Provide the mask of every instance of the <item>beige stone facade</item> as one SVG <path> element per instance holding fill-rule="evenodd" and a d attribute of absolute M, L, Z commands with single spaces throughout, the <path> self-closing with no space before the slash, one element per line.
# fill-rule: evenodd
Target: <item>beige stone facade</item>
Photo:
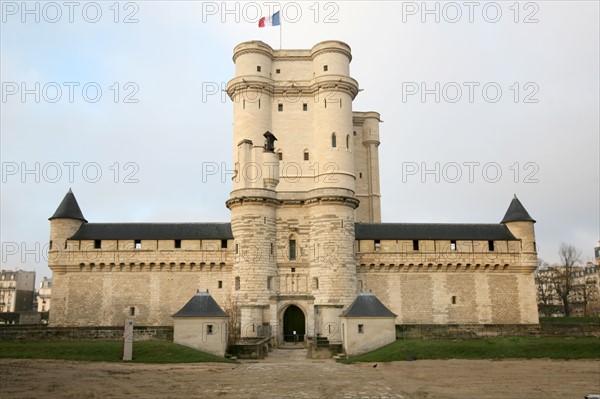
<path fill-rule="evenodd" d="M 233 314 L 242 337 L 254 337 L 269 331 L 280 341 L 292 331 L 303 337 L 323 336 L 332 341 L 341 341 L 341 314 L 361 290 L 371 290 L 396 316 L 396 324 L 435 323 L 538 323 L 533 271 L 537 263 L 533 220 L 515 197 L 502 223 L 481 225 L 381 224 L 378 147 L 380 115 L 375 112 L 356 112 L 351 107 L 360 85 L 349 75 L 350 47 L 340 41 L 325 41 L 308 50 L 274 50 L 263 42 L 245 42 L 233 49 L 237 75 L 226 86 L 234 108 L 234 150 L 235 173 L 230 198 L 225 202 L 231 213 L 231 224 L 117 224 L 87 223 L 70 192 L 51 219 L 51 247 L 49 264 L 53 271 L 51 325 L 121 325 L 126 317 L 135 317 L 137 325 L 172 325 L 171 317 L 197 290 L 208 291 L 227 313 Z"/>

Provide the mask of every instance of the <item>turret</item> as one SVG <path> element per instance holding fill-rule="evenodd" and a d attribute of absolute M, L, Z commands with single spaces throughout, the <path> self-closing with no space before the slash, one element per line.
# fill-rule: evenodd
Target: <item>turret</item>
<path fill-rule="evenodd" d="M 537 250 L 535 238 L 534 224 L 536 221 L 532 218 L 519 200 L 515 194 L 508 209 L 501 222 L 501 223 L 507 225 L 506 226 L 516 238 L 521 240 L 521 249 L 523 256 L 523 260 L 524 266 L 529 266 L 533 268 L 537 267 Z"/>
<path fill-rule="evenodd" d="M 51 223 L 50 230 L 50 251 L 58 251 L 66 249 L 67 239 L 73 235 L 80 227 L 83 223 L 87 223 L 87 221 L 84 217 L 71 188 L 67 193 L 53 215 L 49 219 Z"/>

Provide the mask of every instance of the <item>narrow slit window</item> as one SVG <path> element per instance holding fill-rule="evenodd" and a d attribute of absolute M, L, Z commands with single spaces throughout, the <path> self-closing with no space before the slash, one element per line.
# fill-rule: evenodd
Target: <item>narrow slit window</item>
<path fill-rule="evenodd" d="M 272 277 L 270 276 L 268 277 L 267 278 L 267 289 L 270 290 L 272 289 Z"/>
<path fill-rule="evenodd" d="M 261 101 L 259 98 L 258 103 L 258 107 L 260 110 L 261 106 Z"/>
<path fill-rule="evenodd" d="M 323 67 L 323 71 L 326 72 L 328 71 L 328 65 L 324 65 Z"/>
<path fill-rule="evenodd" d="M 334 132 L 331 136 L 331 144 L 332 148 L 336 148 L 337 146 L 336 134 Z"/>
<path fill-rule="evenodd" d="M 257 66 L 257 72 L 261 72 L 262 69 L 261 66 Z"/>
<path fill-rule="evenodd" d="M 359 178 L 361 178 L 361 180 L 363 176 L 362 172 L 359 172 Z"/>
<path fill-rule="evenodd" d="M 493 240 L 489 240 L 488 243 L 488 247 L 489 251 L 494 251 L 494 242 Z"/>
<path fill-rule="evenodd" d="M 414 251 L 418 251 L 419 249 L 419 240 L 413 240 L 413 249 Z"/>
<path fill-rule="evenodd" d="M 359 334 L 363 334 L 364 332 L 364 325 L 362 324 L 358 324 L 358 332 Z"/>
<path fill-rule="evenodd" d="M 282 112 L 283 110 L 283 105 L 284 104 L 280 103 L 278 105 L 278 112 Z"/>
<path fill-rule="evenodd" d="M 296 260 L 296 240 L 294 239 L 290 239 L 289 242 L 289 259 L 292 260 Z"/>
<path fill-rule="evenodd" d="M 324 99 L 324 108 L 327 108 L 327 101 L 328 100 Z"/>
<path fill-rule="evenodd" d="M 283 160 L 283 155 L 281 151 L 279 151 L 278 154 L 278 158 L 280 161 Z"/>
<path fill-rule="evenodd" d="M 456 296 L 452 296 L 451 299 L 452 304 L 456 304 L 457 297 Z"/>
<path fill-rule="evenodd" d="M 94 248 L 97 249 L 101 249 L 101 240 L 94 240 Z"/>
<path fill-rule="evenodd" d="M 357 132 L 355 131 L 353 131 L 353 136 L 356 136 L 357 134 Z"/>
<path fill-rule="evenodd" d="M 134 308 L 133 306 L 129 308 L 129 316 L 135 316 L 135 306 Z"/>
<path fill-rule="evenodd" d="M 309 160 L 309 153 L 310 152 L 306 151 L 304 153 L 304 160 L 307 161 Z"/>
<path fill-rule="evenodd" d="M 247 100 L 243 99 L 243 109 L 245 109 L 246 101 Z"/>
<path fill-rule="evenodd" d="M 52 247 L 52 240 L 50 240 L 49 243 L 49 248 L 51 251 Z"/>
<path fill-rule="evenodd" d="M 350 137 L 348 134 L 346 137 L 346 148 L 349 149 Z"/>
<path fill-rule="evenodd" d="M 221 289 L 223 288 L 223 283 L 220 279 L 218 282 L 218 288 Z"/>
<path fill-rule="evenodd" d="M 174 248 L 179 249 L 177 248 L 181 248 L 181 241 L 180 239 L 176 239 L 175 241 L 174 239 Z"/>
<path fill-rule="evenodd" d="M 303 103 L 303 111 L 307 111 L 308 109 L 308 105 L 307 103 Z"/>
<path fill-rule="evenodd" d="M 235 277 L 235 290 L 240 290 L 240 285 L 241 285 L 240 281 L 240 277 L 238 276 L 239 277 Z"/>

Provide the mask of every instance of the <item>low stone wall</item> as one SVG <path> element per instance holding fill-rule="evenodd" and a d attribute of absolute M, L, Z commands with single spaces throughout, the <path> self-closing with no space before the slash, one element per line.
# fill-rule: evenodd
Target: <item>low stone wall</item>
<path fill-rule="evenodd" d="M 229 345 L 227 351 L 231 356 L 235 356 L 239 359 L 263 359 L 268 356 L 270 342 L 270 338 L 266 338 L 252 339 L 243 339 L 238 343 Z"/>
<path fill-rule="evenodd" d="M 48 327 L 43 325 L 33 326 L 4 325 L 0 327 L 0 341 L 5 340 L 122 340 L 123 336 L 124 328 L 112 326 L 102 327 Z M 134 326 L 134 340 L 139 341 L 152 340 L 173 341 L 173 326 Z"/>
<path fill-rule="evenodd" d="M 401 339 L 473 339 L 495 337 L 518 337 L 535 336 L 539 337 L 544 336 L 569 337 L 600 337 L 600 323 L 575 324 L 543 323 L 541 324 L 515 324 L 511 325 L 501 324 L 487 324 L 483 325 L 479 324 L 467 325 L 396 325 L 396 338 Z"/>

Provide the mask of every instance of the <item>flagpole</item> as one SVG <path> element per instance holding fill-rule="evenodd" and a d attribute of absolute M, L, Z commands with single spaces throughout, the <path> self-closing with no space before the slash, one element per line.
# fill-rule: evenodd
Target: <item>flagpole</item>
<path fill-rule="evenodd" d="M 282 28 L 281 19 L 280 21 L 280 25 L 279 23 L 280 29 L 280 51 L 282 48 Z"/>

